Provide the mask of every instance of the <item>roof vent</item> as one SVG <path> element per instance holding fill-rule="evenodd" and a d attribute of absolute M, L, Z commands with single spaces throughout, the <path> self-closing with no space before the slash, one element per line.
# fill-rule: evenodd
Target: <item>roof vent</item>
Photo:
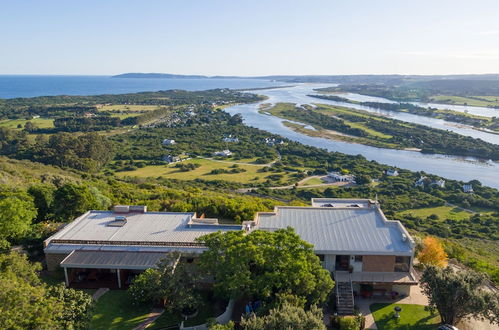
<path fill-rule="evenodd" d="M 407 236 L 404 234 L 402 234 L 402 241 L 405 242 L 407 241 Z"/>
<path fill-rule="evenodd" d="M 123 227 L 127 222 L 127 218 L 124 216 L 116 216 L 114 220 L 110 221 L 107 225 L 109 227 Z"/>
<path fill-rule="evenodd" d="M 147 206 L 143 205 L 136 205 L 132 206 L 129 206 L 129 211 L 131 212 L 146 213 L 147 211 Z"/>
<path fill-rule="evenodd" d="M 115 205 L 113 209 L 115 213 L 128 213 L 130 211 L 130 207 L 127 205 Z"/>

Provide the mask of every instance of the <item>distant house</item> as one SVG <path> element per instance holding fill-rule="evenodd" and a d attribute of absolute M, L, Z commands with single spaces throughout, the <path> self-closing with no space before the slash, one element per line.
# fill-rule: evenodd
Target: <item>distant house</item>
<path fill-rule="evenodd" d="M 427 177 L 426 176 L 422 176 L 415 182 L 415 186 L 418 187 L 424 187 L 425 182 L 427 179 Z"/>
<path fill-rule="evenodd" d="M 335 182 L 354 182 L 355 178 L 353 175 L 349 174 L 342 174 L 338 172 L 330 172 L 332 173 L 328 173 L 327 178 Z"/>
<path fill-rule="evenodd" d="M 164 161 L 168 163 L 173 163 L 180 162 L 181 160 L 179 156 L 165 155 L 164 155 L 162 159 Z"/>
<path fill-rule="evenodd" d="M 162 142 L 163 145 L 165 146 L 169 145 L 173 145 L 176 144 L 175 140 L 171 139 L 164 139 Z"/>
<path fill-rule="evenodd" d="M 230 150 L 226 149 L 225 150 L 219 151 L 213 153 L 214 156 L 227 157 L 231 156 L 232 154 L 232 152 Z"/>
<path fill-rule="evenodd" d="M 267 138 L 266 137 L 265 142 L 268 146 L 273 146 L 279 144 L 281 145 L 285 143 L 284 142 L 283 140 L 277 140 L 274 138 Z"/>
<path fill-rule="evenodd" d="M 232 143 L 238 143 L 239 141 L 237 137 L 230 135 L 228 136 L 223 138 L 223 142 Z"/>
<path fill-rule="evenodd" d="M 470 184 L 464 184 L 463 187 L 463 191 L 466 193 L 473 193 L 473 186 Z"/>
<path fill-rule="evenodd" d="M 389 176 L 398 176 L 399 174 L 397 170 L 395 169 L 390 169 L 386 171 L 386 175 Z"/>
<path fill-rule="evenodd" d="M 35 115 L 31 117 L 33 118 L 31 119 L 37 119 L 41 117 L 39 115 Z"/>
<path fill-rule="evenodd" d="M 445 186 L 445 180 L 441 179 L 437 180 L 434 180 L 431 184 L 431 185 L 435 185 L 441 188 L 444 188 Z"/>

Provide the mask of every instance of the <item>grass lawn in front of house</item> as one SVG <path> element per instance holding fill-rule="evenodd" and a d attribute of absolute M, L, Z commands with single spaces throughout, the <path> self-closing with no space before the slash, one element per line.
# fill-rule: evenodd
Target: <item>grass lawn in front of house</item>
<path fill-rule="evenodd" d="M 436 329 L 440 323 L 440 317 L 437 313 L 433 314 L 425 310 L 425 306 L 421 305 L 407 304 L 374 303 L 369 307 L 373 315 L 377 328 L 385 330 L 403 330 L 425 330 Z M 399 306 L 402 310 L 398 319 L 394 318 L 394 306 Z"/>
<path fill-rule="evenodd" d="M 90 326 L 91 329 L 113 329 L 120 330 L 133 329 L 146 320 L 153 307 L 148 305 L 137 306 L 133 305 L 127 291 L 123 290 L 111 290 L 106 293 L 96 302 L 94 315 L 93 315 Z"/>
<path fill-rule="evenodd" d="M 457 208 L 450 206 L 439 206 L 437 207 L 423 208 L 406 210 L 398 213 L 404 215 L 410 214 L 410 215 L 419 217 L 426 218 L 434 214 L 438 216 L 441 221 L 447 219 L 457 221 L 466 220 L 470 218 L 473 214 Z"/>

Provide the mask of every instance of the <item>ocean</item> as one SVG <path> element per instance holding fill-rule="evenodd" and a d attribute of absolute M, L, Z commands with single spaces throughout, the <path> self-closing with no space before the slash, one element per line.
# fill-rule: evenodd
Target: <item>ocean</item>
<path fill-rule="evenodd" d="M 221 88 L 241 89 L 246 88 L 257 88 L 283 85 L 285 83 L 259 79 L 226 78 L 192 79 L 136 78 L 113 78 L 110 76 L 80 76 L 58 75 L 0 75 L 0 98 L 34 97 L 39 96 L 68 95 L 83 95 L 116 94 L 177 89 L 194 91 Z"/>

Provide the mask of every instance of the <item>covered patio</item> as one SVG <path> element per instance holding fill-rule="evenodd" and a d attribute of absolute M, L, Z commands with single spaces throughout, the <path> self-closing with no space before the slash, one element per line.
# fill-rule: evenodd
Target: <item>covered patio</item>
<path fill-rule="evenodd" d="M 136 275 L 149 268 L 155 267 L 160 260 L 166 259 L 175 264 L 178 260 L 173 260 L 171 254 L 162 252 L 111 251 L 99 250 L 74 250 L 62 261 L 60 265 L 64 270 L 66 286 L 80 288 L 92 288 L 107 287 L 113 289 L 119 289 L 127 287 Z"/>

